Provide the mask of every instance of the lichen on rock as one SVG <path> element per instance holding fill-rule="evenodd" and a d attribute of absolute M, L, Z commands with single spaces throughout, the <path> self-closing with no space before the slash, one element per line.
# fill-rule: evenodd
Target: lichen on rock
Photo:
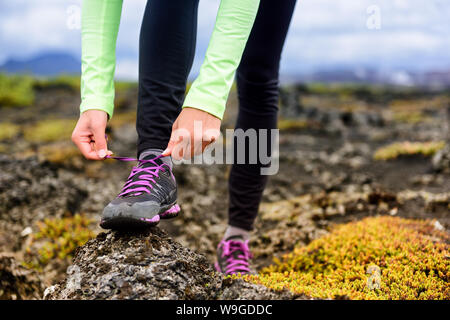
<path fill-rule="evenodd" d="M 294 299 L 294 295 L 288 292 L 277 292 L 257 284 L 246 283 L 240 279 L 222 278 L 222 275 L 215 272 L 210 262 L 203 256 L 183 246 L 169 237 L 167 233 L 155 227 L 150 229 L 132 232 L 114 232 L 102 233 L 77 249 L 72 265 L 68 268 L 66 279 L 59 283 L 46 289 L 44 295 L 44 299 L 196 299 Z"/>

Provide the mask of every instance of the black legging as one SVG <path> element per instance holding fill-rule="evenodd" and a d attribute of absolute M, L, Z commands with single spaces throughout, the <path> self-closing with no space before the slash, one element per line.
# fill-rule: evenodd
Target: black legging
<path fill-rule="evenodd" d="M 139 92 L 137 121 L 138 143 L 138 155 L 144 150 L 149 148 L 165 150 L 171 134 L 171 126 L 181 110 L 188 76 L 194 59 L 197 25 L 198 0 L 148 0 L 141 28 L 139 58 Z M 274 129 L 277 125 L 278 97 L 278 77 L 280 56 L 295 5 L 296 0 L 261 0 L 258 13 L 237 72 L 237 82 L 239 102 L 239 112 L 235 128 L 248 129 Z M 229 183 L 230 204 L 229 209 L 229 224 L 236 227 L 251 230 L 257 214 L 263 191 L 268 177 L 259 173 L 262 165 L 258 164 L 233 164 L 230 172 Z"/>

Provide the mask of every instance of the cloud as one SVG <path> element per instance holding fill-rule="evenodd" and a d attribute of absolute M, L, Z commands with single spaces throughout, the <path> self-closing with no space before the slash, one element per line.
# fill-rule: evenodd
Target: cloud
<path fill-rule="evenodd" d="M 446 0 L 362 0 L 358 1 L 340 0 L 298 0 L 282 58 L 281 71 L 287 73 L 295 73 L 308 71 L 329 66 L 348 66 L 352 67 L 369 66 L 376 68 L 405 69 L 432 68 L 450 68 L 450 38 L 447 33 L 450 28 L 450 3 Z M 70 51 L 75 57 L 80 55 L 80 30 L 67 27 L 69 16 L 68 9 L 71 5 L 81 6 L 81 0 L 62 1 L 58 0 L 17 0 L 0 2 L 0 63 L 10 57 L 25 58 L 47 50 Z M 125 0 L 123 7 L 123 11 L 118 40 L 117 54 L 118 58 L 117 73 L 118 77 L 136 77 L 137 70 L 139 30 L 146 1 L 136 0 Z M 196 57 L 194 63 L 192 74 L 196 74 L 202 62 L 214 24 L 219 0 L 200 0 Z M 373 30 L 367 29 L 367 8 L 372 5 L 378 6 L 380 14 L 380 29 Z"/>

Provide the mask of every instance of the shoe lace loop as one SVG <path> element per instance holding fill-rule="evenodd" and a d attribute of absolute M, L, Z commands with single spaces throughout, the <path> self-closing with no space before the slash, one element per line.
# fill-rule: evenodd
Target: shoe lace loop
<path fill-rule="evenodd" d="M 154 178 L 158 177 L 160 171 L 165 172 L 164 166 L 168 166 L 165 163 L 159 164 L 154 161 L 162 157 L 162 154 L 152 159 L 146 160 L 124 157 L 116 157 L 108 156 L 105 158 L 113 159 L 121 161 L 137 161 L 139 162 L 138 166 L 133 167 L 128 179 L 124 185 L 121 192 L 117 197 L 122 197 L 126 195 L 131 196 L 136 196 L 140 195 L 144 193 L 151 193 L 153 186 L 156 182 Z M 144 163 L 150 163 L 155 166 L 142 167 L 140 165 Z M 139 175 L 137 180 L 133 178 L 139 174 Z"/>

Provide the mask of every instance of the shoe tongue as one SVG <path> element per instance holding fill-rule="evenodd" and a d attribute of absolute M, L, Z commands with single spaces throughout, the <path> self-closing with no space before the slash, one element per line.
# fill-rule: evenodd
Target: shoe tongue
<path fill-rule="evenodd" d="M 161 158 L 155 159 L 155 155 L 151 154 L 146 156 L 142 159 L 139 160 L 154 160 L 154 162 L 144 162 L 139 164 L 139 167 L 145 167 L 155 165 L 155 163 L 158 165 L 162 165 L 164 163 Z"/>
<path fill-rule="evenodd" d="M 232 236 L 231 236 L 225 239 L 225 241 L 231 241 L 229 240 L 244 242 L 244 238 L 240 235 L 234 235 Z"/>
<path fill-rule="evenodd" d="M 235 241 L 239 242 L 244 243 L 244 238 L 240 235 L 234 235 L 229 237 L 224 241 Z M 245 253 L 243 251 L 241 247 L 241 249 L 236 250 L 230 255 L 232 255 L 234 259 L 239 259 L 239 256 Z"/>

